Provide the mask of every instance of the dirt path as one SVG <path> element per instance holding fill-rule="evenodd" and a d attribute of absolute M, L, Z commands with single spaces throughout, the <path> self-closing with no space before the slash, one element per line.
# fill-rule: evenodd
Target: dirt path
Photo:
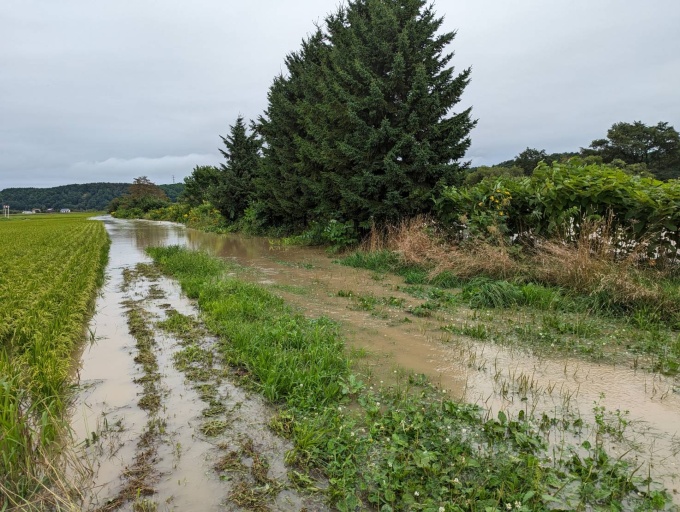
<path fill-rule="evenodd" d="M 632 411 L 624 417 L 630 441 L 612 449 L 621 454 L 634 444 L 644 465 L 671 490 L 677 487 L 680 417 L 680 388 L 677 381 L 631 367 L 630 361 L 616 365 L 592 363 L 581 358 L 553 354 L 543 355 L 446 330 L 441 327 L 476 325 L 486 322 L 521 323 L 518 313 L 504 314 L 495 312 L 492 320 L 478 316 L 492 314 L 459 307 L 414 314 L 425 301 L 407 292 L 401 279 L 340 266 L 319 250 L 300 248 L 272 248 L 267 240 L 205 234 L 166 223 L 106 220 L 112 243 L 109 281 L 99 302 L 93 325 L 99 341 L 84 354 L 80 381 L 84 388 L 74 423 L 80 441 L 87 444 L 95 483 L 86 508 L 103 507 L 126 486 L 125 474 L 134 465 L 140 439 L 155 421 L 161 432 L 155 439 L 150 497 L 160 510 L 239 510 L 234 490 L 258 489 L 267 493 L 265 501 L 271 510 L 322 510 L 318 500 L 290 491 L 282 456 L 289 447 L 265 428 L 271 412 L 252 396 L 220 377 L 206 382 L 193 380 L 173 365 L 173 355 L 185 349 L 187 342 L 162 330 L 156 325 L 174 311 L 190 316 L 196 313 L 170 280 L 140 274 L 125 289 L 123 273 L 147 259 L 143 252 L 145 246 L 181 244 L 229 258 L 249 268 L 238 276 L 262 284 L 312 316 L 325 315 L 339 322 L 360 363 L 375 380 L 388 379 L 403 368 L 424 374 L 456 398 L 484 406 L 493 416 L 497 411 L 560 414 L 593 422 L 595 404 L 607 411 Z M 141 308 L 154 334 L 162 405 L 154 415 L 138 406 L 144 374 L 134 359 L 139 349 L 127 326 L 131 301 Z M 217 436 L 208 436 L 200 429 L 212 419 L 228 424 Z M 218 403 L 226 405 L 219 417 L 205 417 L 205 410 Z M 145 496 L 126 501 L 121 510 L 129 510 Z M 204 339 L 199 349 L 210 352 L 209 338 Z M 213 469 L 220 461 L 228 471 Z M 262 476 L 262 465 L 269 470 Z"/>
<path fill-rule="evenodd" d="M 274 435 L 267 426 L 273 412 L 260 398 L 235 385 L 218 364 L 214 339 L 193 320 L 197 315 L 194 305 L 182 296 L 176 283 L 155 273 L 140 252 L 126 250 L 127 236 L 121 237 L 114 224 L 109 280 L 100 299 L 93 323 L 98 340 L 84 353 L 80 381 L 82 389 L 74 416 L 74 427 L 91 470 L 91 485 L 84 489 L 83 509 L 102 511 L 125 510 L 141 511 L 164 510 L 278 510 L 283 511 L 326 510 L 319 495 L 298 492 L 288 479 L 284 456 L 291 447 L 289 442 Z M 162 327 L 177 316 L 196 323 L 189 334 Z"/>

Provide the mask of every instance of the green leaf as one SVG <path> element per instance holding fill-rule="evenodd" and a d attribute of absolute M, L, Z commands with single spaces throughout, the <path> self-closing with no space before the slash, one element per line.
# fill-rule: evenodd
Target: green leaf
<path fill-rule="evenodd" d="M 501 424 L 505 425 L 507 422 L 507 416 L 502 410 L 498 412 L 498 418 Z"/>

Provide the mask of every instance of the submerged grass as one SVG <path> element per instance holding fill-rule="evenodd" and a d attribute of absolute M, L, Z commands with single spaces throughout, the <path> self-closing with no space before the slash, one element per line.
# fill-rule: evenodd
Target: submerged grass
<path fill-rule="evenodd" d="M 680 269 L 677 258 L 673 261 L 647 259 L 645 241 L 622 251 L 610 216 L 597 220 L 585 219 L 580 222 L 578 235 L 546 240 L 533 237 L 521 237 L 511 242 L 498 226 L 490 226 L 486 234 L 453 239 L 441 225 L 431 219 L 417 217 L 380 231 L 374 228 L 362 246 L 365 250 L 345 257 L 342 261 L 346 265 L 402 275 L 408 284 L 416 281 L 446 287 L 477 278 L 521 284 L 532 283 L 559 290 L 563 296 L 586 303 L 593 310 L 621 316 L 641 311 L 652 312 L 670 328 L 680 329 Z M 571 233 L 572 227 L 565 226 L 562 233 Z"/>
<path fill-rule="evenodd" d="M 513 420 L 500 411 L 497 418 L 489 418 L 477 407 L 454 402 L 419 376 L 397 380 L 396 387 L 370 386 L 354 373 L 335 325 L 326 319 L 305 319 L 262 288 L 227 277 L 228 263 L 177 247 L 152 248 L 148 251 L 163 271 L 177 278 L 188 295 L 197 300 L 207 327 L 219 335 L 225 361 L 237 368 L 239 376 L 281 407 L 270 427 L 294 441 L 294 449 L 287 455 L 287 462 L 295 466 L 299 481 L 307 481 L 307 475 L 321 470 L 330 481 L 326 493 L 330 502 L 342 511 L 365 509 L 388 511 L 417 510 L 429 511 L 568 510 L 661 510 L 670 502 L 667 494 L 647 480 L 637 476 L 635 466 L 609 455 L 604 448 L 605 429 L 576 446 L 549 452 L 546 442 L 560 422 L 535 420 L 522 414 Z M 229 499 L 243 506 L 257 507 L 263 501 L 256 488 L 237 488 Z M 233 465 L 233 456 L 224 465 Z"/>
<path fill-rule="evenodd" d="M 447 270 L 443 281 L 447 287 L 454 286 L 455 291 L 431 284 L 437 282 L 437 275 L 423 265 L 419 273 L 428 276 L 427 282 L 403 287 L 404 291 L 419 299 L 426 299 L 425 303 L 412 309 L 411 313 L 417 316 L 430 316 L 436 308 L 452 309 L 454 305 L 466 305 L 472 309 L 497 311 L 495 317 L 507 315 L 504 311 L 525 311 L 533 323 L 513 326 L 516 335 L 505 334 L 521 344 L 531 346 L 543 346 L 552 349 L 561 347 L 568 351 L 601 358 L 607 352 L 614 356 L 617 350 L 654 358 L 653 368 L 665 374 L 676 374 L 680 372 L 680 337 L 678 320 L 673 312 L 680 306 L 680 282 L 669 277 L 659 279 L 657 290 L 663 288 L 665 298 L 660 304 L 646 302 L 649 297 L 641 292 L 628 303 L 613 297 L 607 289 L 580 290 L 528 280 L 528 276 L 520 274 L 511 279 L 499 279 L 482 275 L 456 280 L 451 279 Z M 415 264 L 406 262 L 399 254 L 383 250 L 371 253 L 357 252 L 339 261 L 343 264 L 402 275 L 414 275 Z M 596 327 L 595 323 L 613 324 L 610 330 L 618 331 L 616 340 L 611 341 L 604 330 Z M 631 328 L 628 334 L 620 336 L 628 323 Z M 534 318 L 537 311 L 545 313 L 539 318 Z M 668 302 L 674 302 L 673 307 L 664 309 Z M 493 329 L 498 331 L 498 325 L 494 322 Z M 582 339 L 593 340 L 583 344 Z M 456 334 L 463 334 L 462 330 L 456 330 Z M 382 300 L 377 296 L 374 301 Z"/>

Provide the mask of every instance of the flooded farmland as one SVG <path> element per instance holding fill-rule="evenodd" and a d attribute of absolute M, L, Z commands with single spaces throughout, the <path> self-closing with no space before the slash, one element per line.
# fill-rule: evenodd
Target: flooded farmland
<path fill-rule="evenodd" d="M 112 241 L 108 278 L 91 325 L 95 340 L 84 352 L 79 375 L 81 390 L 72 423 L 91 472 L 92 488 L 84 490 L 86 510 L 133 510 L 146 496 L 119 498 L 137 472 L 145 471 L 148 494 L 164 510 L 237 510 L 248 507 L 231 498 L 239 486 L 270 486 L 273 510 L 324 510 L 320 500 L 291 491 L 283 461 L 289 444 L 271 433 L 267 426 L 272 413 L 260 399 L 221 377 L 212 382 L 209 398 L 172 364 L 183 340 L 154 327 L 173 311 L 192 316 L 197 312 L 172 281 L 152 273 L 131 273 L 139 264 L 149 261 L 143 249 L 157 245 L 183 245 L 233 260 L 247 268 L 239 277 L 261 284 L 311 316 L 323 315 L 339 322 L 348 344 L 361 355 L 359 362 L 376 381 L 388 381 L 404 370 L 423 374 L 456 399 L 478 404 L 494 416 L 501 410 L 511 416 L 527 413 L 595 422 L 616 421 L 625 434 L 610 451 L 638 458 L 641 474 L 651 474 L 671 491 L 678 488 L 678 463 L 680 447 L 680 388 L 677 380 L 647 371 L 644 360 L 622 357 L 613 364 L 542 352 L 530 353 L 515 344 L 495 343 L 493 334 L 485 341 L 441 327 L 478 324 L 483 320 L 520 325 L 526 319 L 521 312 L 472 311 L 465 308 L 438 311 L 435 315 L 419 316 L 411 313 L 424 301 L 407 292 L 402 279 L 344 267 L 317 249 L 272 246 L 268 240 L 202 233 L 169 223 L 103 219 Z M 158 409 L 140 406 L 150 380 L 136 360 L 139 342 L 130 332 L 130 312 L 139 309 L 153 332 L 154 392 L 161 398 Z M 233 414 L 218 436 L 203 433 L 205 406 L 219 401 Z M 240 454 L 243 478 L 228 478 L 215 467 L 232 453 Z M 258 480 L 257 464 L 266 461 L 267 473 Z M 206 353 L 212 351 L 209 335 L 200 338 Z M 148 455 L 140 462 L 140 452 Z"/>

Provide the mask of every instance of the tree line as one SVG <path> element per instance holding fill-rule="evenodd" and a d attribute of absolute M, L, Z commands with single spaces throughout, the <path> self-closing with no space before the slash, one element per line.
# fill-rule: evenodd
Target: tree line
<path fill-rule="evenodd" d="M 9 205 L 12 211 L 20 211 L 38 209 L 45 211 L 50 208 L 56 210 L 67 208 L 76 211 L 105 211 L 113 200 L 128 194 L 131 184 L 125 183 L 89 183 L 85 184 L 75 184 L 45 188 L 8 188 L 0 191 L 0 203 Z M 184 188 L 183 184 L 159 185 L 166 195 L 169 201 L 176 201 Z"/>
<path fill-rule="evenodd" d="M 470 68 L 455 73 L 448 48 L 456 32 L 439 33 L 443 21 L 424 0 L 353 0 L 328 16 L 302 44 L 285 58 L 285 71 L 275 77 L 267 94 L 267 109 L 253 122 L 239 116 L 223 138 L 222 165 L 196 167 L 185 181 L 184 199 L 191 207 L 210 202 L 229 223 L 253 232 L 278 228 L 280 232 L 339 229 L 356 235 L 373 223 L 379 224 L 433 211 L 436 198 L 449 186 L 474 185 L 487 177 L 531 175 L 540 162 L 557 163 L 579 156 L 585 165 L 600 164 L 634 174 L 661 179 L 680 178 L 680 138 L 676 130 L 663 121 L 650 127 L 638 121 L 615 123 L 603 138 L 578 151 L 552 154 L 528 147 L 513 159 L 495 165 L 472 168 L 463 159 L 470 142 L 469 133 L 475 125 L 470 109 L 455 110 L 470 79 Z"/>
<path fill-rule="evenodd" d="M 585 164 L 602 164 L 620 169 L 630 174 L 665 180 L 680 178 L 680 134 L 665 121 L 649 126 L 637 120 L 631 123 L 623 122 L 614 123 L 604 138 L 593 140 L 589 146 L 574 152 L 555 153 L 549 154 L 544 150 L 528 147 L 514 158 L 500 163 L 494 166 L 484 166 L 471 169 L 465 180 L 467 185 L 474 185 L 486 177 L 499 176 L 530 176 L 541 161 L 549 165 L 553 163 L 566 163 L 570 158 L 580 157 Z"/>
<path fill-rule="evenodd" d="M 432 5 L 420 0 L 352 0 L 332 13 L 285 60 L 285 70 L 274 78 L 268 92 L 266 110 L 254 121 L 239 115 L 222 140 L 223 163 L 218 166 L 197 166 L 186 180 L 182 201 L 186 208 L 206 206 L 198 218 L 217 210 L 230 226 L 250 232 L 317 233 L 316 241 L 352 242 L 373 224 L 383 224 L 425 213 L 437 213 L 435 205 L 449 187 L 472 187 L 485 179 L 530 177 L 541 162 L 547 165 L 565 163 L 576 156 L 584 172 L 613 169 L 636 176 L 666 180 L 680 177 L 680 135 L 666 122 L 648 126 L 639 121 L 615 123 L 604 137 L 577 151 L 548 154 L 545 150 L 528 147 L 513 159 L 491 166 L 472 168 L 463 160 L 470 143 L 469 135 L 476 123 L 469 109 L 455 110 L 470 79 L 470 69 L 455 72 L 449 48 L 456 32 L 441 32 L 443 18 L 437 16 Z M 174 209 L 169 217 L 190 218 L 188 210 Z M 131 210 L 124 215 L 134 215 L 136 206 L 124 203 Z M 141 211 L 146 212 L 157 203 L 152 201 Z"/>
<path fill-rule="evenodd" d="M 433 204 L 432 197 L 447 186 L 460 181 L 468 164 L 461 162 L 470 143 L 469 132 L 475 125 L 470 109 L 454 111 L 470 78 L 470 68 L 455 73 L 448 48 L 456 33 L 439 31 L 444 19 L 437 16 L 432 6 L 421 0 L 353 0 L 330 14 L 302 44 L 285 58 L 285 72 L 275 77 L 267 95 L 268 106 L 261 116 L 249 123 L 240 115 L 223 140 L 225 162 L 218 167 L 197 167 L 185 181 L 185 200 L 196 205 L 204 201 L 212 203 L 227 220 L 259 229 L 276 227 L 288 232 L 335 223 L 355 233 L 371 225 L 431 211 Z"/>

